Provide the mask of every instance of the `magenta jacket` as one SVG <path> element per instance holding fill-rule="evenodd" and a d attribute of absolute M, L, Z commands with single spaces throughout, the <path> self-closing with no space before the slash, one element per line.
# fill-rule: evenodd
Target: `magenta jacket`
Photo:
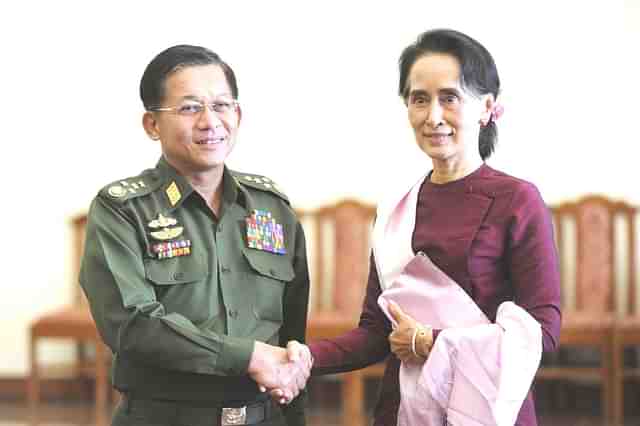
<path fill-rule="evenodd" d="M 514 301 L 541 324 L 543 351 L 552 351 L 557 347 L 561 322 L 559 273 L 551 217 L 538 191 L 534 185 L 483 165 L 465 178 L 444 184 L 433 184 L 427 178 L 421 186 L 417 202 L 415 227 L 411 243 L 414 253 L 421 251 L 427 254 L 436 265 L 463 288 L 491 321 L 495 321 L 498 306 L 505 301 Z M 391 330 L 391 325 L 377 303 L 381 291 L 374 260 L 372 255 L 366 294 L 358 327 L 338 338 L 309 343 L 315 361 L 313 375 L 345 372 L 361 368 L 383 360 L 390 354 L 387 338 Z M 396 426 L 399 403 L 398 360 L 392 355 L 388 360 L 374 416 L 374 425 Z M 537 426 L 533 397 L 529 395 L 523 404 L 516 425 L 525 426 Z"/>

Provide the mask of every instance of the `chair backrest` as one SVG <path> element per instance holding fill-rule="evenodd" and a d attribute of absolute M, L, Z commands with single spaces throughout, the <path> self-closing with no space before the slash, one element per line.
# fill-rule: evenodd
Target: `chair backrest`
<path fill-rule="evenodd" d="M 86 214 L 79 214 L 71 218 L 70 222 L 71 228 L 71 241 L 72 245 L 71 254 L 71 278 L 73 282 L 74 293 L 73 302 L 76 305 L 89 305 L 79 285 L 78 280 L 81 261 L 83 253 L 86 231 L 87 218 Z"/>
<path fill-rule="evenodd" d="M 368 276 L 371 233 L 376 210 L 375 206 L 355 200 L 343 200 L 334 204 L 325 206 L 312 210 L 296 210 L 305 230 L 311 278 L 310 312 L 334 312 L 342 318 L 356 320 L 361 310 Z"/>
<path fill-rule="evenodd" d="M 635 228 L 637 209 L 629 204 L 598 195 L 588 195 L 577 201 L 564 203 L 551 207 L 553 215 L 560 260 L 560 266 L 564 308 L 586 313 L 611 313 L 624 314 L 625 308 L 635 309 L 636 247 L 635 239 L 636 232 Z"/>

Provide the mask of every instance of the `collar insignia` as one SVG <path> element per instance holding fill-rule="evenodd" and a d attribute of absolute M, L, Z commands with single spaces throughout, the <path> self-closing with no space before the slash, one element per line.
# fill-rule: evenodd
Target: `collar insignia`
<path fill-rule="evenodd" d="M 181 194 L 179 189 L 175 181 L 173 181 L 167 188 L 165 191 L 166 194 L 172 207 L 176 205 L 180 200 L 181 198 Z"/>

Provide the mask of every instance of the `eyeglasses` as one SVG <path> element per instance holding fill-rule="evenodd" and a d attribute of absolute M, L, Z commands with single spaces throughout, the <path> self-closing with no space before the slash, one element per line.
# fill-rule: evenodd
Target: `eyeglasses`
<path fill-rule="evenodd" d="M 232 112 L 234 112 L 239 108 L 239 103 L 234 100 L 217 100 L 210 102 L 197 101 L 193 100 L 194 101 L 186 101 L 178 105 L 170 107 L 152 107 L 147 110 L 157 112 L 171 112 L 183 116 L 191 117 L 200 115 L 205 109 L 207 107 L 213 112 L 220 116 L 225 116 Z"/>

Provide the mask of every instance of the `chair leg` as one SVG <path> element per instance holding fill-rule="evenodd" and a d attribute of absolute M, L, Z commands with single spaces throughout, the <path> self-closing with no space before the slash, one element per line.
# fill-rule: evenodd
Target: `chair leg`
<path fill-rule="evenodd" d="M 602 366 L 601 364 L 602 372 L 602 403 L 603 417 L 605 424 L 610 424 L 614 421 L 613 414 L 614 391 L 612 387 L 613 381 L 613 376 L 615 372 L 613 366 L 614 362 L 613 345 L 613 339 L 603 342 L 602 351 Z"/>
<path fill-rule="evenodd" d="M 560 381 L 558 382 L 552 383 L 552 398 L 553 408 L 559 411 L 568 409 L 570 405 L 569 397 L 570 391 L 570 385 L 565 381 Z M 567 366 L 570 363 L 568 359 L 567 348 L 563 348 L 561 347 L 558 352 L 553 354 L 553 365 Z"/>
<path fill-rule="evenodd" d="M 107 364 L 107 349 L 102 342 L 98 341 L 95 346 L 96 347 L 95 393 L 95 402 L 96 418 L 99 423 L 105 415 L 107 399 L 107 386 L 109 386 Z"/>
<path fill-rule="evenodd" d="M 551 390 L 553 409 L 559 411 L 567 410 L 569 407 L 568 396 L 570 393 L 569 385 L 567 383 L 560 381 L 562 382 L 551 382 Z"/>
<path fill-rule="evenodd" d="M 74 373 L 77 378 L 82 376 L 83 367 L 87 365 L 87 358 L 88 360 L 87 351 L 87 342 L 83 341 L 77 341 L 75 345 L 76 357 L 75 355 L 74 365 L 75 371 Z"/>
<path fill-rule="evenodd" d="M 40 398 L 40 387 L 37 354 L 37 343 L 35 337 L 31 336 L 30 343 L 30 370 L 28 386 L 28 396 L 29 406 L 32 412 L 38 411 L 37 410 Z"/>
<path fill-rule="evenodd" d="M 615 426 L 623 425 L 624 417 L 624 376 L 623 372 L 624 366 L 624 345 L 621 345 L 619 335 L 615 331 L 613 339 L 612 367 L 613 371 L 611 375 L 612 381 L 611 387 L 612 391 L 611 403 L 612 409 L 612 421 Z"/>
<path fill-rule="evenodd" d="M 364 376 L 360 371 L 355 371 L 344 374 L 343 381 L 342 397 L 343 401 L 343 425 L 351 425 L 358 426 L 364 424 L 364 415 L 363 411 L 364 397 L 364 384 L 363 386 Z"/>

